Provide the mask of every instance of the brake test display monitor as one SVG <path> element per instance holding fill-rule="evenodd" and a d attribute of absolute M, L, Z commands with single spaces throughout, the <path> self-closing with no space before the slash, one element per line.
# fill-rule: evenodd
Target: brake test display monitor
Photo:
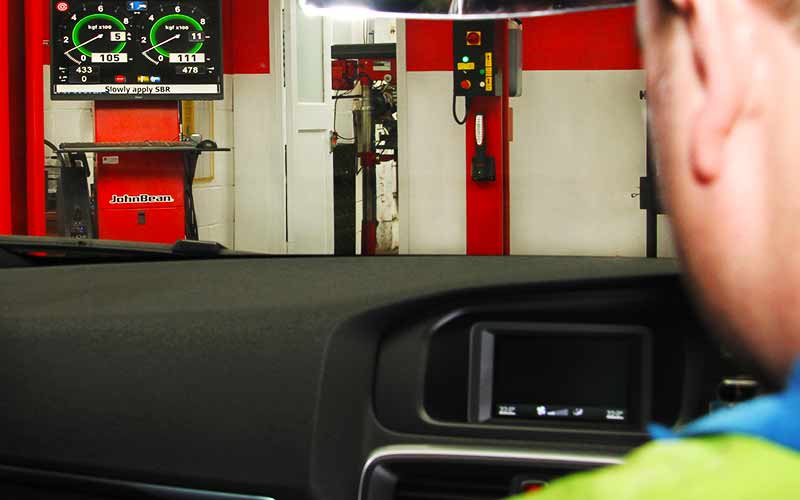
<path fill-rule="evenodd" d="M 472 333 L 472 362 L 470 410 L 472 420 L 480 422 L 527 422 L 542 425 L 605 425 L 640 427 L 649 416 L 649 330 L 632 326 L 498 323 L 477 325 Z"/>
<path fill-rule="evenodd" d="M 183 99 L 218 100 L 223 98 L 223 83 L 221 9 L 220 0 L 52 0 L 51 24 L 51 95 L 54 100 L 111 100 L 154 99 L 177 100 Z"/>

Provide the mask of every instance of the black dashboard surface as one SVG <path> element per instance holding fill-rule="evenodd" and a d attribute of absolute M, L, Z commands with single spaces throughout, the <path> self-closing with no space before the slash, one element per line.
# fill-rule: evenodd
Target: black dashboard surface
<path fill-rule="evenodd" d="M 389 329 L 472 302 L 558 290 L 613 290 L 619 287 L 661 287 L 684 300 L 675 261 L 634 259 L 514 257 L 496 258 L 445 257 L 313 258 L 267 258 L 11 269 L 0 272 L 0 465 L 22 466 L 114 478 L 268 495 L 278 500 L 316 498 L 351 500 L 364 457 L 377 446 L 397 442 L 496 443 L 500 437 L 423 436 L 389 429 L 376 420 L 371 401 L 380 336 Z"/>

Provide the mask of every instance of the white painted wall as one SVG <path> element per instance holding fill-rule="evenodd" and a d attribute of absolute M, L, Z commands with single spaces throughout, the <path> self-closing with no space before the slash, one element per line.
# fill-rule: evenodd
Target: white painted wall
<path fill-rule="evenodd" d="M 664 215 L 660 215 L 658 218 L 658 256 L 664 258 L 676 258 L 678 255 L 676 250 L 671 227 L 668 217 Z"/>
<path fill-rule="evenodd" d="M 45 65 L 44 70 L 44 109 L 45 139 L 49 140 L 56 145 L 66 142 L 94 142 L 94 107 L 92 101 L 52 101 L 50 97 L 50 65 Z M 93 163 L 93 155 L 90 155 L 90 163 Z M 51 154 L 48 149 L 46 154 Z"/>
<path fill-rule="evenodd" d="M 235 180 L 234 152 L 222 152 L 211 155 L 202 155 L 198 167 L 197 177 L 211 176 L 212 171 L 210 167 L 213 161 L 213 178 L 195 183 L 193 189 L 195 198 L 199 236 L 201 240 L 216 241 L 230 248 L 235 247 L 235 228 L 234 224 L 235 204 L 234 184 Z M 222 147 L 234 147 L 234 76 L 225 75 L 225 100 L 207 104 L 213 107 L 213 134 L 210 138 Z M 198 115 L 202 112 L 205 108 L 198 108 Z"/>
<path fill-rule="evenodd" d="M 281 254 L 286 252 L 285 177 L 280 91 L 274 75 L 234 75 L 234 108 L 235 190 L 236 249 Z"/>
<path fill-rule="evenodd" d="M 645 253 L 645 213 L 639 209 L 639 199 L 631 195 L 638 193 L 639 178 L 645 174 L 646 131 L 639 92 L 645 85 L 643 71 L 540 71 L 524 73 L 524 97 L 512 100 L 515 123 L 515 139 L 511 146 L 510 180 L 511 250 L 513 254 L 639 256 Z"/>
<path fill-rule="evenodd" d="M 464 254 L 466 250 L 466 176 L 465 128 L 456 124 L 452 116 L 452 76 L 450 72 L 407 72 L 400 78 L 399 99 L 401 108 L 398 114 L 400 159 L 399 174 L 400 206 L 400 252 L 410 254 Z"/>

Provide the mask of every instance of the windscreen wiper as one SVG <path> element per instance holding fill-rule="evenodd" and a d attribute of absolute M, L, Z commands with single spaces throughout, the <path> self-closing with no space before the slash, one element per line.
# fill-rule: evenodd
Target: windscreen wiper
<path fill-rule="evenodd" d="M 201 259 L 241 256 L 252 256 L 256 254 L 228 250 L 225 246 L 215 242 L 191 241 L 180 241 L 172 245 L 149 243 L 51 237 L 7 236 L 0 236 L 0 267 L 16 267 L 24 264 L 19 259 L 30 265 L 40 265 L 135 261 L 152 260 Z"/>

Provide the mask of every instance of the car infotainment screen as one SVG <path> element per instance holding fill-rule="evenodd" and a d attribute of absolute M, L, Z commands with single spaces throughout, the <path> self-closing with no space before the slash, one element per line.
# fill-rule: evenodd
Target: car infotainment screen
<path fill-rule="evenodd" d="M 545 422 L 586 422 L 628 425 L 637 425 L 645 411 L 642 396 L 645 389 L 646 332 L 637 328 L 621 326 L 615 327 L 584 325 L 531 325 L 497 324 L 483 326 L 473 332 L 473 355 L 476 373 L 474 397 L 477 420 Z"/>
<path fill-rule="evenodd" d="M 53 0 L 51 7 L 51 95 L 54 100 L 85 99 L 90 100 L 165 99 L 223 99 L 223 84 L 221 10 L 220 0 Z"/>

